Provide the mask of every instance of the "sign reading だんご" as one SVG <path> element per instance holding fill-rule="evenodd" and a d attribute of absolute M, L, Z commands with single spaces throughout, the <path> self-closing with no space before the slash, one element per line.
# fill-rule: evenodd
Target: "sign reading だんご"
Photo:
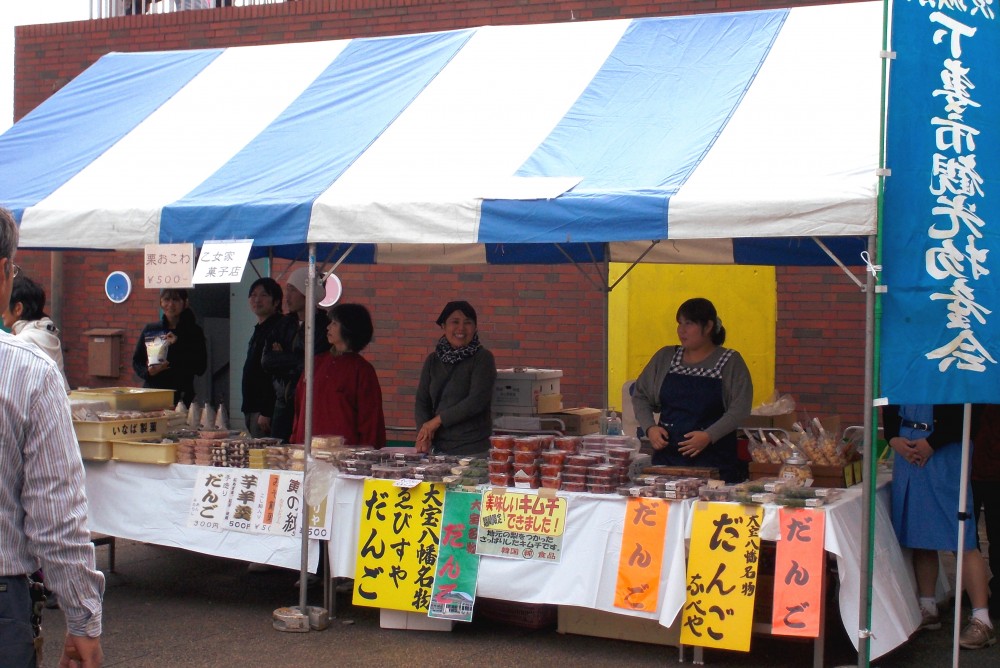
<path fill-rule="evenodd" d="M 681 613 L 681 642 L 689 645 L 749 651 L 752 626 L 760 545 L 759 531 L 763 515 L 762 507 L 728 503 L 697 502 L 694 509 L 687 572 L 687 598 Z"/>

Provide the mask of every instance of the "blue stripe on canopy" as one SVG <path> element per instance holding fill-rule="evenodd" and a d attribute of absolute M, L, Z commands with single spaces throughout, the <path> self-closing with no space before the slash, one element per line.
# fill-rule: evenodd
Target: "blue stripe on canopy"
<path fill-rule="evenodd" d="M 794 264 L 798 266 L 829 266 L 832 262 L 830 258 L 812 238 L 792 237 L 790 238 L 773 238 L 733 239 L 733 253 L 734 263 L 745 265 L 779 266 L 787 264 L 790 257 L 795 259 Z M 830 237 L 821 240 L 846 266 L 858 266 L 864 264 L 860 254 L 867 249 L 867 239 L 862 237 Z"/>
<path fill-rule="evenodd" d="M 3 204 L 20 217 L 24 209 L 40 202 L 100 156 L 188 83 L 221 53 L 221 49 L 135 54 L 109 53 L 30 113 L 0 137 L 0 172 L 2 179 Z"/>
<path fill-rule="evenodd" d="M 207 239 L 254 238 L 255 244 L 267 246 L 303 242 L 307 236 L 313 200 L 328 188 L 422 91 L 475 32 L 466 30 L 443 33 L 353 40 L 303 94 L 241 152 L 187 196 L 163 209 L 160 234 L 162 240 L 184 238 L 199 244 Z"/>
<path fill-rule="evenodd" d="M 608 239 L 607 215 L 615 215 L 630 232 L 616 240 L 667 238 L 667 198 L 681 187 L 714 143 L 748 89 L 788 15 L 787 10 L 635 20 L 580 98 L 518 172 L 519 176 L 580 176 L 584 179 L 569 193 L 548 201 L 484 201 L 479 241 L 487 242 L 519 234 L 532 241 L 569 241 L 568 229 L 574 230 L 572 241 Z M 619 188 L 629 184 L 629 193 L 606 193 L 607 188 Z"/>

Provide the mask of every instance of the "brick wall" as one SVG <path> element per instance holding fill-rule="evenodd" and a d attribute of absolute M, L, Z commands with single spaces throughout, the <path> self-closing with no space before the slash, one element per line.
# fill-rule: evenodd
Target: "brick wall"
<path fill-rule="evenodd" d="M 738 10 L 825 3 L 751 0 L 734 1 L 646 2 L 639 0 L 591 0 L 576 2 L 521 0 L 439 2 L 432 0 L 303 0 L 291 3 L 23 27 L 16 29 L 15 116 L 19 119 L 106 52 L 174 49 L 300 41 L 419 32 L 491 24 L 529 23 Z M 433 323 L 442 305 L 450 299 L 468 298 L 479 310 L 482 342 L 494 352 L 499 366 L 543 366 L 563 369 L 564 404 L 599 406 L 603 399 L 603 297 L 576 268 L 563 266 L 500 266 L 432 267 L 371 266 L 342 268 L 346 299 L 370 305 L 376 320 L 376 340 L 366 353 L 380 373 L 389 425 L 411 425 L 416 376 L 439 331 Z M 778 271 L 779 295 L 776 372 L 777 388 L 794 394 L 808 415 L 840 415 L 846 424 L 859 424 L 862 416 L 864 341 L 864 295 L 837 269 L 783 268 Z M 103 280 L 114 269 L 131 271 L 134 285 L 141 285 L 139 253 L 67 253 L 62 254 L 65 295 L 61 317 L 70 384 L 96 386 L 134 383 L 130 361 L 134 340 L 143 324 L 158 317 L 156 293 L 139 288 L 125 304 L 113 305 L 103 296 Z M 87 328 L 124 328 L 121 378 L 104 380 L 86 374 Z M 50 291 L 50 253 L 20 253 L 19 262 Z"/>

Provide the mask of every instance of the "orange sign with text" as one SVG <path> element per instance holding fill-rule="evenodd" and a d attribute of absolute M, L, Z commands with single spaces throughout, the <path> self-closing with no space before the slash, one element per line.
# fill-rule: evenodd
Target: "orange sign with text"
<path fill-rule="evenodd" d="M 825 514 L 822 510 L 806 508 L 779 508 L 780 535 L 776 551 L 772 628 L 772 634 L 816 638 L 820 631 L 824 566 Z"/>
<path fill-rule="evenodd" d="M 657 610 L 665 536 L 670 505 L 669 501 L 656 498 L 635 497 L 628 500 L 622 539 L 614 605 L 626 609 L 653 612 Z"/>

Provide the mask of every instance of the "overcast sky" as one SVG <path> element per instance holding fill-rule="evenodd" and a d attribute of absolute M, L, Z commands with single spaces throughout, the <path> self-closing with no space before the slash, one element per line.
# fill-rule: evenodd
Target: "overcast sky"
<path fill-rule="evenodd" d="M 90 0 L 0 0 L 0 77 L 0 132 L 6 131 L 13 122 L 14 35 L 14 26 L 23 25 L 70 21 L 90 18 Z"/>

